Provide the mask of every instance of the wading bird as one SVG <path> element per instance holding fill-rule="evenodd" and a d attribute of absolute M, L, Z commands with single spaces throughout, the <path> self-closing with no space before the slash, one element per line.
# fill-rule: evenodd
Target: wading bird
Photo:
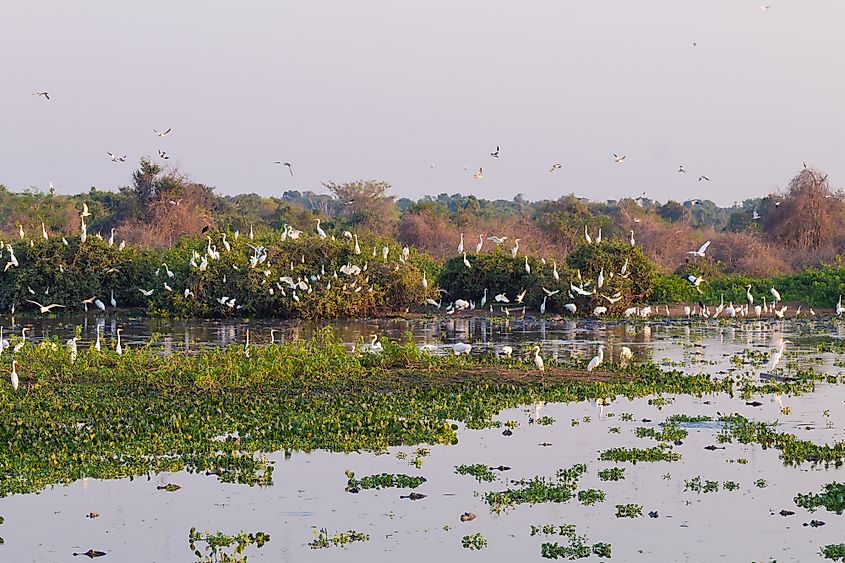
<path fill-rule="evenodd" d="M 604 354 L 604 345 L 600 344 L 598 348 L 598 352 L 596 356 L 592 358 L 588 364 L 587 369 L 588 372 L 591 372 L 603 362 Z"/>

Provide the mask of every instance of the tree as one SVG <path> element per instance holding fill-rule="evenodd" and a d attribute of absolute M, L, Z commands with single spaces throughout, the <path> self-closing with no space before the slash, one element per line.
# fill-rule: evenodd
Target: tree
<path fill-rule="evenodd" d="M 393 196 L 385 195 L 391 186 L 387 181 L 363 180 L 339 184 L 329 182 L 323 184 L 337 199 L 340 209 L 339 216 L 348 218 L 351 224 L 383 236 L 394 234 L 398 220 L 398 211 L 395 205 Z"/>
<path fill-rule="evenodd" d="M 675 223 L 688 220 L 690 216 L 690 211 L 678 202 L 673 200 L 671 200 L 659 207 L 657 212 L 659 216 L 671 222 Z"/>
<path fill-rule="evenodd" d="M 766 230 L 774 240 L 790 248 L 813 251 L 828 250 L 832 247 L 835 234 L 842 231 L 845 215 L 845 206 L 840 198 L 833 194 L 827 183 L 827 176 L 811 168 L 805 168 L 791 180 L 786 197 L 770 212 L 764 225 Z"/>

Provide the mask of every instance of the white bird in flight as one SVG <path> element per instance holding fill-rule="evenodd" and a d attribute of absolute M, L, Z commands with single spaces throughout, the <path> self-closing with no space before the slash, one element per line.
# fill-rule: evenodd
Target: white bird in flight
<path fill-rule="evenodd" d="M 705 253 L 711 243 L 711 241 L 706 241 L 698 250 L 694 251 L 688 251 L 687 254 L 689 254 L 700 257 L 705 257 Z"/>
<path fill-rule="evenodd" d="M 107 152 L 107 154 L 111 159 L 111 161 L 116 163 L 119 162 L 126 162 L 127 156 L 128 155 L 125 155 L 119 156 L 110 152 Z"/>
<path fill-rule="evenodd" d="M 614 161 L 616 163 L 621 163 L 625 161 L 626 157 L 625 155 L 618 155 L 615 153 L 613 153 Z"/>
<path fill-rule="evenodd" d="M 154 129 L 154 132 L 158 137 L 163 138 L 169 134 L 172 130 L 172 128 L 168 128 L 167 130 L 161 131 Z"/>
<path fill-rule="evenodd" d="M 45 306 L 40 303 L 30 299 L 26 299 L 27 302 L 37 305 L 39 308 L 40 313 L 45 314 L 50 313 L 53 308 L 59 307 L 63 308 L 66 306 L 59 304 L 52 304 Z"/>

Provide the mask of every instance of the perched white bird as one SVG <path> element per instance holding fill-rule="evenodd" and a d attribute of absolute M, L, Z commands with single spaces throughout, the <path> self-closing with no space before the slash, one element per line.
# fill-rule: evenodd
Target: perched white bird
<path fill-rule="evenodd" d="M 544 363 L 543 359 L 540 355 L 540 347 L 535 345 L 534 350 L 534 361 L 535 365 L 539 371 L 544 371 Z"/>
<path fill-rule="evenodd" d="M 484 242 L 483 235 L 479 235 L 479 241 L 476 245 L 475 250 L 476 254 L 481 252 Z"/>
<path fill-rule="evenodd" d="M 593 309 L 593 316 L 599 316 L 606 313 L 607 311 L 607 307 L 602 306 L 598 306 Z"/>
<path fill-rule="evenodd" d="M 17 353 L 25 346 L 26 340 L 26 334 L 29 329 L 28 327 L 23 327 L 21 335 L 21 340 L 15 345 L 13 349 L 13 353 Z"/>
<path fill-rule="evenodd" d="M 753 305 L 754 301 L 753 295 L 751 293 L 751 289 L 752 285 L 750 284 L 746 286 L 746 298 L 749 305 Z"/>
<path fill-rule="evenodd" d="M 841 316 L 842 313 L 845 312 L 845 308 L 843 308 L 842 301 L 842 295 L 840 295 L 836 307 L 835 311 L 837 316 Z"/>
<path fill-rule="evenodd" d="M 511 358 L 513 353 L 513 349 L 510 345 L 506 345 L 502 347 L 502 352 L 507 358 Z"/>
<path fill-rule="evenodd" d="M 316 231 L 318 235 L 321 239 L 326 239 L 327 237 L 326 233 L 325 232 L 321 227 L 321 220 L 317 218 L 316 223 Z"/>
<path fill-rule="evenodd" d="M 123 351 L 123 348 L 121 342 L 121 335 L 122 329 L 118 328 L 116 332 L 117 332 L 117 340 L 116 344 L 115 351 L 118 355 L 122 355 Z"/>
<path fill-rule="evenodd" d="M 460 239 L 459 243 L 457 247 L 458 254 L 462 254 L 464 251 L 464 234 L 460 232 Z"/>
<path fill-rule="evenodd" d="M 471 265 L 467 258 L 466 253 L 465 251 L 463 254 L 463 262 L 467 269 L 471 268 Z"/>
<path fill-rule="evenodd" d="M 773 287 L 770 288 L 770 293 L 771 293 L 775 300 L 775 305 L 776 303 L 781 301 L 781 296 L 777 290 Z"/>
<path fill-rule="evenodd" d="M 12 361 L 12 369 L 10 374 L 10 378 L 11 384 L 14 390 L 17 390 L 19 387 L 19 378 L 16 369 L 16 361 L 14 358 Z"/>
<path fill-rule="evenodd" d="M 545 314 L 546 308 L 547 296 L 544 296 L 543 300 L 540 306 L 540 313 L 541 315 Z"/>
<path fill-rule="evenodd" d="M 630 244 L 632 247 L 635 246 L 636 240 L 635 242 L 634 232 L 632 229 L 630 232 Z"/>
<path fill-rule="evenodd" d="M 598 352 L 596 356 L 591 359 L 587 366 L 587 371 L 590 372 L 592 371 L 602 363 L 604 358 L 604 345 L 600 344 L 598 348 Z"/>
<path fill-rule="evenodd" d="M 510 302 L 508 298 L 506 297 L 505 293 L 500 293 L 495 296 L 494 299 L 497 302 L 501 302 L 508 303 Z"/>
<path fill-rule="evenodd" d="M 564 305 L 564 309 L 568 311 L 569 313 L 574 314 L 576 313 L 577 309 L 577 308 L 576 304 L 572 303 L 568 303 Z"/>
<path fill-rule="evenodd" d="M 591 244 L 593 242 L 592 239 L 587 230 L 587 226 L 585 224 L 584 229 L 584 234 L 587 244 Z"/>
<path fill-rule="evenodd" d="M 622 346 L 620 350 L 620 361 L 627 362 L 633 358 L 633 354 L 630 348 L 626 346 Z"/>
<path fill-rule="evenodd" d="M 525 260 L 524 267 L 525 271 L 527 274 L 531 274 L 531 268 L 528 262 L 527 256 L 524 256 Z"/>
<path fill-rule="evenodd" d="M 94 346 L 95 351 L 100 351 L 101 349 L 100 329 L 100 325 L 98 323 L 96 326 L 96 340 Z"/>
<path fill-rule="evenodd" d="M 512 258 L 516 258 L 517 255 L 519 250 L 519 242 L 522 240 L 518 238 L 514 240 L 514 246 L 511 250 Z"/>

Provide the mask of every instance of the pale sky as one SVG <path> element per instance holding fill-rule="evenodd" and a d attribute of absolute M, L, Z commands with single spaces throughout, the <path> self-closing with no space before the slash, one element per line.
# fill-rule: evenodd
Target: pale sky
<path fill-rule="evenodd" d="M 521 191 L 529 199 L 554 198 L 571 192 L 597 200 L 642 194 L 659 200 L 703 197 L 724 204 L 783 188 L 805 161 L 828 173 L 833 187 L 845 185 L 844 35 L 845 4 L 842 0 L 774 1 L 765 13 L 757 0 L 428 1 L 416 3 L 389 1 L 183 1 L 30 0 L 4 3 L 0 26 L 0 181 L 13 191 L 54 182 L 62 194 L 125 185 L 138 158 L 164 149 L 184 172 L 224 194 L 251 192 L 277 196 L 287 189 L 324 191 L 320 182 L 373 178 L 391 181 L 394 195 L 413 198 L 444 192 L 510 199 Z M 127 164 L 112 164 L 105 151 L 129 155 Z M 275 160 L 291 161 L 296 176 L 273 164 Z M 161 141 L 152 132 L 170 127 L 173 133 Z M 612 153 L 626 154 L 624 164 L 613 164 Z M 484 180 L 471 178 L 478 166 L 484 167 Z M 562 171 L 547 172 L 555 161 L 563 164 Z M 48 90 L 51 101 L 31 95 Z M 488 156 L 499 144 L 500 159 Z"/>

